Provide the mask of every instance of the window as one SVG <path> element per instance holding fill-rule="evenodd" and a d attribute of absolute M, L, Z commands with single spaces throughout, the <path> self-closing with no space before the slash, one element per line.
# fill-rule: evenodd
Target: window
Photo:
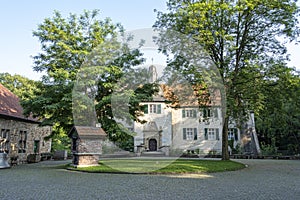
<path fill-rule="evenodd" d="M 161 114 L 161 104 L 145 104 L 143 107 L 143 109 L 145 114 L 152 113 Z"/>
<path fill-rule="evenodd" d="M 1 129 L 0 138 L 4 139 L 3 143 L 0 146 L 0 152 L 4 152 L 9 153 L 10 146 L 9 148 L 10 140 L 10 130 L 8 129 Z"/>
<path fill-rule="evenodd" d="M 203 111 L 203 118 L 209 118 L 213 117 L 218 118 L 218 108 L 204 108 Z"/>
<path fill-rule="evenodd" d="M 34 152 L 35 154 L 39 153 L 40 143 L 40 141 L 39 140 L 35 140 L 34 143 Z"/>
<path fill-rule="evenodd" d="M 233 140 L 237 141 L 238 139 L 238 132 L 236 128 L 229 128 L 228 131 L 228 140 Z"/>
<path fill-rule="evenodd" d="M 25 131 L 19 131 L 19 145 L 18 143 L 19 147 L 18 152 L 21 153 L 25 153 L 26 151 L 26 146 L 27 136 L 27 132 Z"/>
<path fill-rule="evenodd" d="M 197 128 L 183 128 L 183 140 L 197 140 Z"/>
<path fill-rule="evenodd" d="M 154 104 L 150 104 L 149 107 L 150 113 L 156 113 L 157 112 L 156 105 Z"/>
<path fill-rule="evenodd" d="M 182 117 L 185 118 L 185 117 L 190 118 L 196 118 L 196 110 L 182 110 Z"/>
<path fill-rule="evenodd" d="M 215 128 L 205 128 L 204 131 L 205 140 L 219 140 L 219 129 Z"/>

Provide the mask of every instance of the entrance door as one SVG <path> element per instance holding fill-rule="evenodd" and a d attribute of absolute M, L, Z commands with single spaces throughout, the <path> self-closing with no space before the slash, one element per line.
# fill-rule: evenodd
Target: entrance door
<path fill-rule="evenodd" d="M 37 154 L 39 153 L 39 149 L 40 145 L 39 147 L 40 141 L 39 140 L 35 140 L 34 143 L 34 153 Z"/>
<path fill-rule="evenodd" d="M 157 140 L 155 139 L 150 139 L 149 142 L 149 150 L 152 151 L 157 151 Z"/>

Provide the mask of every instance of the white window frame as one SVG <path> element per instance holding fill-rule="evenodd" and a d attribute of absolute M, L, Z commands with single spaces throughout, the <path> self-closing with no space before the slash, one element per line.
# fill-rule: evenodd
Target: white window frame
<path fill-rule="evenodd" d="M 194 110 L 185 110 L 185 116 L 191 118 L 194 116 Z"/>
<path fill-rule="evenodd" d="M 157 105 L 155 104 L 149 104 L 149 113 L 157 113 Z"/>
<path fill-rule="evenodd" d="M 160 104 L 148 104 L 149 108 L 148 106 L 148 113 L 151 114 L 162 114 L 162 105 Z"/>
<path fill-rule="evenodd" d="M 194 140 L 194 128 L 186 128 L 186 140 Z"/>
<path fill-rule="evenodd" d="M 207 131 L 207 136 L 208 140 L 216 140 L 216 129 L 214 128 L 208 128 Z"/>

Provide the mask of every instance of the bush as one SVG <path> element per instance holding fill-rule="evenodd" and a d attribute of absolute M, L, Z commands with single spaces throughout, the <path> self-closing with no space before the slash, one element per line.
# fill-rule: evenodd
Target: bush
<path fill-rule="evenodd" d="M 276 155 L 277 153 L 277 147 L 273 145 L 267 144 L 262 144 L 261 146 L 261 150 L 263 155 Z"/>

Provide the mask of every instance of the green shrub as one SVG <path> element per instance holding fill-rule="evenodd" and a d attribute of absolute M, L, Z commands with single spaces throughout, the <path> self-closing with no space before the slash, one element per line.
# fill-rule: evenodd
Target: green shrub
<path fill-rule="evenodd" d="M 261 150 L 263 155 L 276 155 L 277 153 L 277 147 L 269 144 L 262 144 L 261 146 Z"/>

